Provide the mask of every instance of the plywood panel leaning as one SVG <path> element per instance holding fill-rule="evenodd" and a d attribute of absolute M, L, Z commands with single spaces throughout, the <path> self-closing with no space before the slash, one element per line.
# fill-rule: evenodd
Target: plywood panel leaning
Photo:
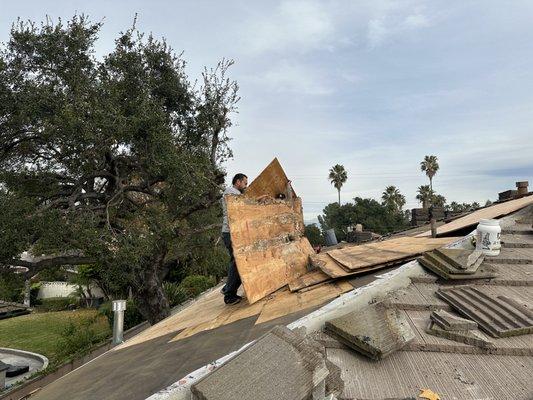
<path fill-rule="evenodd" d="M 306 273 L 310 255 L 314 252 L 309 242 L 304 236 L 304 224 L 302 214 L 301 201 L 298 197 L 291 200 L 274 200 L 260 201 L 244 196 L 226 196 L 226 202 L 233 249 L 238 271 L 241 277 L 248 302 L 253 303 L 287 284 Z"/>

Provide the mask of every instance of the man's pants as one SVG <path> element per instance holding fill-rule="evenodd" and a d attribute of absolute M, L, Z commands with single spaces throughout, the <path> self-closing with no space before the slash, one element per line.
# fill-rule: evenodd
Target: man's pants
<path fill-rule="evenodd" d="M 238 288 L 241 284 L 241 280 L 237 269 L 232 249 L 230 233 L 226 232 L 222 232 L 222 238 L 230 256 L 230 261 L 228 265 L 228 275 L 226 284 L 224 288 L 224 294 L 226 299 L 236 296 Z"/>

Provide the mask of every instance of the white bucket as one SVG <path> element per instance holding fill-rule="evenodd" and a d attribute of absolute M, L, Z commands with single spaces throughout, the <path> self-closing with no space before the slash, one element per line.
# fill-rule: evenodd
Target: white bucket
<path fill-rule="evenodd" d="M 498 220 L 492 219 L 481 219 L 477 227 L 476 250 L 480 250 L 486 255 L 491 256 L 495 256 L 499 254 L 501 249 L 500 234 L 501 236 L 501 228 Z"/>

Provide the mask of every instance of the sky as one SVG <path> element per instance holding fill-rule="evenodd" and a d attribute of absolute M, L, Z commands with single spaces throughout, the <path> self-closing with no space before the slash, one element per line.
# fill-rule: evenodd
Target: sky
<path fill-rule="evenodd" d="M 440 169 L 434 179 L 434 190 L 450 201 L 484 203 L 487 199 L 496 200 L 498 192 L 514 188 L 515 180 L 533 181 L 533 1 L 419 1 L 355 0 L 209 1 L 99 1 L 11 1 L 0 0 L 0 41 L 7 42 L 11 25 L 17 18 L 43 21 L 47 16 L 55 20 L 82 13 L 104 23 L 95 52 L 100 57 L 110 52 L 119 33 L 130 28 L 137 13 L 137 29 L 166 40 L 187 62 L 187 71 L 191 79 L 199 78 L 204 67 L 213 67 L 223 58 L 236 60 L 228 75 L 239 83 L 240 91 L 239 113 L 233 116 L 234 125 L 229 132 L 234 158 L 225 163 L 229 181 L 236 172 L 243 172 L 253 179 L 274 157 L 278 157 L 303 202 L 305 221 L 314 222 L 326 204 L 337 200 L 337 192 L 327 179 L 329 167 L 344 164 L 349 177 L 341 192 L 341 202 L 347 202 L 357 196 L 379 199 L 386 185 L 396 185 L 406 197 L 406 208 L 419 207 L 415 198 L 417 187 L 429 182 L 418 166 L 425 155 L 437 155 Z"/>

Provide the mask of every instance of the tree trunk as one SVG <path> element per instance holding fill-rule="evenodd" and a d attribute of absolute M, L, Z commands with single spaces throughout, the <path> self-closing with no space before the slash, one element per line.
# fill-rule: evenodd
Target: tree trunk
<path fill-rule="evenodd" d="M 341 206 L 340 193 L 340 189 L 338 189 L 338 200 L 339 206 Z"/>
<path fill-rule="evenodd" d="M 152 325 L 164 319 L 170 315 L 170 306 L 162 287 L 162 283 L 160 277 L 160 272 L 161 264 L 160 260 L 156 260 L 143 271 L 143 285 L 139 288 L 134 288 L 134 295 L 136 304 L 140 312 L 147 321 Z"/>
<path fill-rule="evenodd" d="M 432 177 L 429 177 L 430 181 L 430 191 L 433 192 L 432 187 Z"/>

